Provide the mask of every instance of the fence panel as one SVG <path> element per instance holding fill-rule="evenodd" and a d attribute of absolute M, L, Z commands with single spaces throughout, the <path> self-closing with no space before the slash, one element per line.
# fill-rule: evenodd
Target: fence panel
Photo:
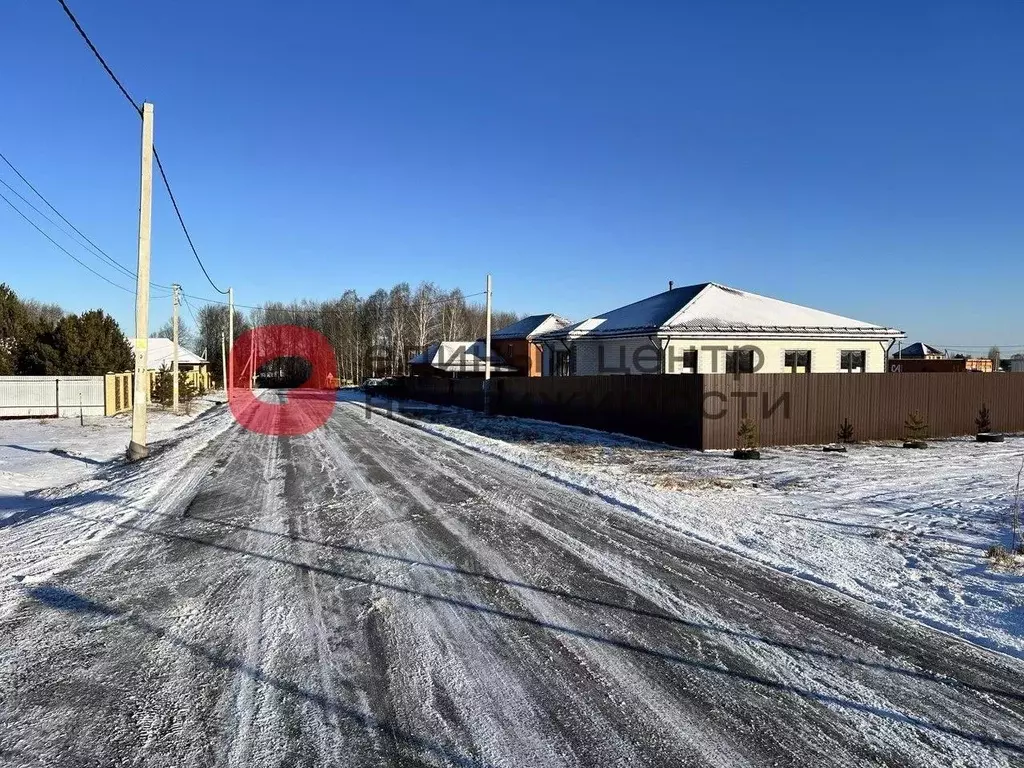
<path fill-rule="evenodd" d="M 976 418 L 983 402 L 990 411 L 993 431 L 1024 432 L 1024 376 L 1017 374 L 966 373 L 846 374 L 778 374 L 704 375 L 705 393 L 721 393 L 728 407 L 724 413 L 706 413 L 701 446 L 706 449 L 734 448 L 742 415 L 738 404 L 743 397 L 753 402 L 750 392 L 757 392 L 758 411 L 756 417 L 763 445 L 819 444 L 833 441 L 843 418 L 849 418 L 856 440 L 901 440 L 905 435 L 905 423 L 912 409 L 922 412 L 930 435 L 935 438 L 973 434 Z M 777 402 L 787 397 L 790 411 L 786 416 L 781 408 L 770 414 L 764 404 Z"/>
<path fill-rule="evenodd" d="M 526 417 L 626 434 L 676 445 L 699 447 L 702 422 L 700 415 L 701 390 L 699 378 L 694 375 L 630 376 L 508 377 L 494 378 L 491 383 L 491 406 L 493 414 Z M 432 377 L 408 377 L 398 385 L 399 395 L 437 404 L 447 404 L 479 410 L 483 408 L 482 381 L 478 379 L 451 380 Z"/>
<path fill-rule="evenodd" d="M 100 376 L 4 376 L 0 378 L 0 417 L 56 417 L 101 416 L 105 414 L 104 399 L 104 378 Z"/>

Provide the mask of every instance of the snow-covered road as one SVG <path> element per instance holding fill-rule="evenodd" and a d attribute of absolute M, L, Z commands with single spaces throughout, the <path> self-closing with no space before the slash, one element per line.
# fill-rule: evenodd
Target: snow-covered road
<path fill-rule="evenodd" d="M 0 521 L 0 762 L 10 766 L 623 765 L 1018 765 L 1024 762 L 1024 665 L 669 531 L 621 507 L 396 421 L 371 417 L 353 403 L 339 403 L 326 427 L 293 439 L 244 432 L 222 408 L 209 413 L 140 466 L 112 465 L 73 486 L 40 493 L 24 508 Z"/>

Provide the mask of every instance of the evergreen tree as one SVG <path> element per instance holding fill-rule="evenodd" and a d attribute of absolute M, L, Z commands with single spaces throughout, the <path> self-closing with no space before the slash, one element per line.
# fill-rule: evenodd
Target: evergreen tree
<path fill-rule="evenodd" d="M 132 351 L 118 323 L 102 310 L 91 310 L 79 316 L 70 314 L 59 322 L 54 333 L 55 347 L 60 356 L 61 372 L 65 375 L 101 375 L 108 372 L 124 371 L 132 368 L 134 364 Z"/>
<path fill-rule="evenodd" d="M 24 306 L 12 289 L 6 283 L 0 283 L 0 375 L 11 375 L 18 372 L 16 362 L 22 348 L 29 340 L 30 326 Z"/>
<path fill-rule="evenodd" d="M 991 429 L 991 424 L 990 413 L 987 405 L 983 403 L 979 412 L 978 416 L 975 420 L 976 427 L 978 433 L 988 433 Z"/>

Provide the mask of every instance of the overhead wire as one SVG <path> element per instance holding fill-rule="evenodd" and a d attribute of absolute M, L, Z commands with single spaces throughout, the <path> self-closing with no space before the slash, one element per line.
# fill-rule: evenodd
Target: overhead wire
<path fill-rule="evenodd" d="M 1 151 L 0 158 L 36 196 L 85 242 L 78 241 L 80 245 L 108 263 L 112 267 L 136 280 L 138 274 L 112 257 L 77 227 L 39 191 Z M 57 228 L 62 230 L 70 238 L 74 240 L 74 236 L 62 228 L 25 198 L 7 183 L 0 179 L 1 183 Z M 151 282 L 150 285 L 162 289 L 169 290 L 170 286 Z"/>
<path fill-rule="evenodd" d="M 42 211 L 4 180 L 0 178 L 0 184 L 5 187 L 40 216 L 78 245 L 84 248 L 92 256 L 99 258 L 105 263 L 117 269 L 120 274 L 133 280 L 137 280 L 137 274 L 109 257 L 103 258 L 79 241 L 69 232 Z M 169 290 L 171 286 L 166 286 L 158 283 L 150 282 L 150 286 L 160 289 Z M 78 232 L 77 228 L 57 212 L 60 217 L 74 230 Z M 87 238 L 79 232 L 80 235 L 87 240 Z M 29 219 L 23 215 L 23 218 Z"/>
<path fill-rule="evenodd" d="M 216 292 L 226 295 L 229 291 L 220 289 L 212 279 L 200 257 L 185 223 L 158 152 L 154 145 L 153 153 L 159 173 L 167 192 L 180 225 L 192 252 L 203 273 L 207 280 Z M 74 14 L 64 0 L 58 0 L 65 13 L 71 21 L 82 38 L 106 72 L 138 114 L 142 117 L 143 109 L 130 94 L 95 46 Z"/>
<path fill-rule="evenodd" d="M 127 288 L 111 280 L 82 261 L 69 251 L 62 246 L 27 216 L 9 199 L 0 192 L 0 198 L 9 205 L 12 209 L 55 246 L 81 266 L 96 276 L 113 286 L 129 293 L 134 294 L 134 289 Z"/>

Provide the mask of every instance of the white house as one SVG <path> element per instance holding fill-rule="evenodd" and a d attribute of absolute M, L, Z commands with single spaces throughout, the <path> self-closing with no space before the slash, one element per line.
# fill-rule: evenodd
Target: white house
<path fill-rule="evenodd" d="M 429 345 L 423 352 L 410 357 L 409 366 L 411 375 L 461 377 L 483 376 L 486 368 L 486 352 L 485 343 L 480 341 L 445 341 Z M 514 374 L 517 370 L 492 351 L 490 356 L 491 374 Z"/>
<path fill-rule="evenodd" d="M 190 381 L 197 387 L 205 391 L 211 386 L 207 360 L 179 344 L 178 349 L 178 357 L 179 371 L 185 371 Z M 147 370 L 155 372 L 163 368 L 169 370 L 173 367 L 174 343 L 171 339 L 152 337 L 147 340 Z M 128 339 L 134 357 L 136 348 L 135 339 Z"/>
<path fill-rule="evenodd" d="M 537 337 L 544 345 L 544 375 L 637 374 L 641 373 L 830 372 L 885 372 L 888 349 L 905 334 L 897 329 L 864 322 L 713 283 L 705 283 L 673 289 Z"/>

